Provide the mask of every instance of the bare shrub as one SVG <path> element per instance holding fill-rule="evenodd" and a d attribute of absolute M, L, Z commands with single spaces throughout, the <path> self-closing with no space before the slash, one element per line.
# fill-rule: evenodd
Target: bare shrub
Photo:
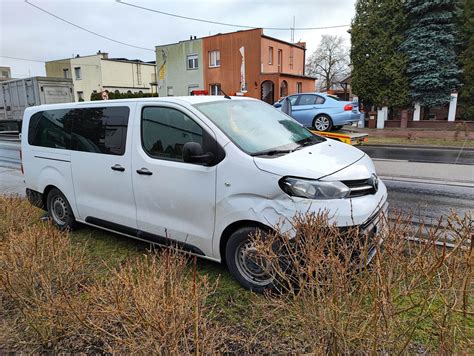
<path fill-rule="evenodd" d="M 27 200 L 14 196 L 8 196 L 0 195 L 0 244 L 8 231 L 19 231 L 31 224 L 35 217 L 39 216 L 39 209 L 34 208 Z"/>
<path fill-rule="evenodd" d="M 102 261 L 92 261 L 83 246 L 72 243 L 70 235 L 59 231 L 47 222 L 33 223 L 39 215 L 38 210 L 23 204 L 19 198 L 2 198 L 1 205 L 3 238 L 0 242 L 0 350 L 13 350 L 31 352 L 115 352 L 132 354 L 210 352 L 222 348 L 223 331 L 210 321 L 209 315 L 213 305 L 207 304 L 209 294 L 216 288 L 203 276 L 198 276 L 195 269 L 190 268 L 187 256 L 173 249 L 168 249 L 146 253 L 142 257 L 127 261 L 120 267 L 109 267 Z"/>
<path fill-rule="evenodd" d="M 173 250 L 166 250 L 158 256 L 153 254 L 136 260 L 129 261 L 117 270 L 113 271 L 109 277 L 101 283 L 91 286 L 88 291 L 92 298 L 94 308 L 84 321 L 89 325 L 104 343 L 104 350 L 109 352 L 130 353 L 160 353 L 170 354 L 210 352 L 214 350 L 219 336 L 208 330 L 208 322 L 205 313 L 209 312 L 210 307 L 206 306 L 207 297 L 213 289 L 205 277 L 198 276 L 195 269 L 190 271 L 186 256 Z"/>
<path fill-rule="evenodd" d="M 73 317 L 72 312 L 83 313 L 87 312 L 87 307 L 80 297 L 83 292 L 83 287 L 91 277 L 87 267 L 83 250 L 78 248 L 72 248 L 69 237 L 65 234 L 60 232 L 49 224 L 45 223 L 26 227 L 22 231 L 12 230 L 8 233 L 0 251 L 0 293 L 5 307 L 5 311 L 9 313 L 11 322 L 10 326 L 9 343 L 21 349 L 33 349 L 38 348 L 46 350 L 57 344 L 67 343 L 68 339 L 75 336 L 80 330 L 78 323 Z"/>
<path fill-rule="evenodd" d="M 271 262 L 271 271 L 279 282 L 279 287 L 285 291 L 281 296 L 268 295 L 266 299 L 269 320 L 294 324 L 295 333 L 292 337 L 301 339 L 308 348 L 301 351 L 334 353 L 371 352 L 403 353 L 416 350 L 418 344 L 424 344 L 422 350 L 443 352 L 466 351 L 472 341 L 473 309 L 469 304 L 472 299 L 472 220 L 470 216 L 462 218 L 452 214 L 445 222 L 445 228 L 441 228 L 441 219 L 438 225 L 427 229 L 416 227 L 400 216 L 389 222 L 384 219 L 386 226 L 383 247 L 374 257 L 371 264 L 367 265 L 370 247 L 377 243 L 378 238 L 359 234 L 357 229 L 341 230 L 328 223 L 327 214 L 308 214 L 298 215 L 292 220 L 296 235 L 293 239 L 288 233 L 274 233 L 264 237 L 258 235 L 254 239 L 260 255 Z M 438 243 L 449 239 L 452 249 Z M 414 237 L 422 239 L 421 243 L 410 242 Z M 426 345 L 435 345 L 435 349 L 429 350 Z"/>

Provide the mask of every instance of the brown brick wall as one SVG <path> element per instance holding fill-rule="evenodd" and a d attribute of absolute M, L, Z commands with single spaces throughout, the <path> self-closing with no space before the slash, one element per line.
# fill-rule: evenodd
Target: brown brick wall
<path fill-rule="evenodd" d="M 227 34 L 222 34 L 203 38 L 203 51 L 204 85 L 206 90 L 209 90 L 211 84 L 220 84 L 223 91 L 230 95 L 235 95 L 236 92 L 240 91 L 240 78 L 241 56 L 239 51 L 240 47 L 245 46 L 245 71 L 248 90 L 247 95 L 253 97 L 260 97 L 259 87 L 261 43 L 260 41 L 262 30 L 259 29 L 244 31 L 239 31 Z M 214 68 L 209 68 L 209 52 L 215 50 L 219 50 L 221 63 L 220 67 Z M 257 88 L 255 88 L 254 82 L 258 83 Z"/>

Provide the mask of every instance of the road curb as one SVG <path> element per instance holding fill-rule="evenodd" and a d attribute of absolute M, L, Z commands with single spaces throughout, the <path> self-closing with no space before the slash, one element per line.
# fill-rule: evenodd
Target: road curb
<path fill-rule="evenodd" d="M 418 177 L 396 176 L 386 176 L 382 175 L 379 177 L 383 180 L 397 181 L 404 182 L 418 183 L 444 185 L 474 188 L 474 182 L 464 181 L 447 181 L 439 179 L 440 180 L 434 179 L 429 179 L 422 177 Z"/>
<path fill-rule="evenodd" d="M 474 152 L 474 148 L 473 147 L 451 146 L 432 146 L 416 145 L 388 144 L 387 145 L 381 144 L 373 144 L 367 143 L 369 144 L 365 144 L 358 146 L 361 147 L 374 147 L 387 148 L 391 148 L 424 149 L 438 149 L 457 150 L 470 151 Z"/>

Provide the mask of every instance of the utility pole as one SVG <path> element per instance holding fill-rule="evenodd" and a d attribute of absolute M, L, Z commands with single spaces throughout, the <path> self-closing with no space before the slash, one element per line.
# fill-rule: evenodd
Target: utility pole
<path fill-rule="evenodd" d="M 291 29 L 291 43 L 294 43 L 295 27 L 295 16 L 293 16 L 293 25 Z"/>

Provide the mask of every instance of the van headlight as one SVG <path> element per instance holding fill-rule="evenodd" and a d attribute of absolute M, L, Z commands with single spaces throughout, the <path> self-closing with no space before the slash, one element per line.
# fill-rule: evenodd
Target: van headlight
<path fill-rule="evenodd" d="M 350 188 L 341 182 L 334 181 L 334 182 L 319 181 L 302 179 L 298 178 L 284 177 L 279 182 L 281 189 L 290 196 L 300 197 L 310 199 L 341 199 L 347 197 L 350 193 Z"/>

